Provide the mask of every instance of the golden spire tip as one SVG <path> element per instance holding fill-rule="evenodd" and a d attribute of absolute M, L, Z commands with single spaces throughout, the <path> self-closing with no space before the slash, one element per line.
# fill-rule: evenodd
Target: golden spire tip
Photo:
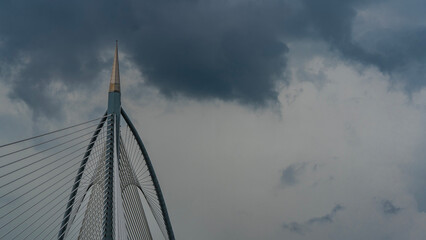
<path fill-rule="evenodd" d="M 118 40 L 116 40 L 116 45 L 114 58 L 111 76 L 109 92 L 120 92 L 120 79 L 119 70 L 118 51 Z"/>

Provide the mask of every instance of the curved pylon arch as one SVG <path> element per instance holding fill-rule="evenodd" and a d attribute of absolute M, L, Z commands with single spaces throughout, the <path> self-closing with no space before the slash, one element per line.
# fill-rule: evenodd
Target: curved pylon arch
<path fill-rule="evenodd" d="M 154 215 L 159 225 L 164 224 L 167 232 L 168 239 L 173 240 L 175 239 L 173 231 L 167 209 L 161 189 L 151 161 L 144 145 L 136 129 L 130 119 L 122 107 L 121 109 L 121 114 L 131 131 L 134 137 L 143 156 L 143 161 L 145 161 L 150 177 L 155 189 L 155 191 L 159 206 L 161 208 L 162 220 L 162 224 L 160 220 L 156 218 L 158 217 Z M 154 209 L 153 203 L 148 196 L 146 189 L 143 188 L 141 182 L 139 182 L 139 187 L 142 192 L 146 198 L 151 209 L 154 213 L 153 207 Z"/>

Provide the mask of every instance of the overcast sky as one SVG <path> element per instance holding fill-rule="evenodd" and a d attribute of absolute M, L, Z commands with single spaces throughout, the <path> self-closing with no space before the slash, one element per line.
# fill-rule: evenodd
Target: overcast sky
<path fill-rule="evenodd" d="M 408 239 L 423 239 L 426 234 L 426 128 L 426 4 L 421 0 L 369 0 L 234 0 L 88 1 L 7 0 L 0 3 L 0 118 L 2 143 L 81 122 L 102 115 L 106 109 L 108 86 L 116 38 L 119 44 L 123 105 L 144 140 L 160 182 L 177 239 Z"/>

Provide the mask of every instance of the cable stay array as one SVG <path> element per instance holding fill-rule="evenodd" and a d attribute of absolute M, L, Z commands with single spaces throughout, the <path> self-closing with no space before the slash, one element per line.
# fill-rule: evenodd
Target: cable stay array
<path fill-rule="evenodd" d="M 0 145 L 0 239 L 102 239 L 103 213 L 105 205 L 103 197 L 105 182 L 104 172 L 108 138 L 111 134 L 107 130 L 111 123 L 107 120 L 114 116 L 106 114 L 103 117 L 8 144 Z M 156 239 L 160 234 L 162 239 L 170 239 L 170 224 L 162 195 L 150 160 L 140 138 L 126 113 L 122 110 L 119 147 L 119 163 L 116 170 L 118 176 L 116 202 L 117 221 L 116 230 L 118 239 Z"/>
<path fill-rule="evenodd" d="M 91 150 L 91 154 L 85 165 L 87 170 L 79 181 L 81 186 L 74 196 L 75 204 L 80 204 L 93 177 L 93 169 L 104 148 L 106 136 L 106 125 L 98 122 L 104 122 L 108 115 L 78 124 L 32 137 L 6 144 L 0 145 L 0 239 L 56 239 L 62 219 L 67 207 L 67 201 L 70 195 L 73 182 L 86 152 Z M 96 136 L 96 141 L 92 140 Z"/>

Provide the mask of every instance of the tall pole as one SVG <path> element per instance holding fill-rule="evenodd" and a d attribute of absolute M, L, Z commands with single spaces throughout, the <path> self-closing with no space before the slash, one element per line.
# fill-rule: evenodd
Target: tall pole
<path fill-rule="evenodd" d="M 108 108 L 107 112 L 109 115 L 107 132 L 108 134 L 106 149 L 105 179 L 104 201 L 103 240 L 113 240 L 114 238 L 114 187 L 114 157 L 119 158 L 119 138 L 121 102 L 119 69 L 118 54 L 118 42 L 116 42 L 116 47 L 110 83 L 108 101 Z"/>

